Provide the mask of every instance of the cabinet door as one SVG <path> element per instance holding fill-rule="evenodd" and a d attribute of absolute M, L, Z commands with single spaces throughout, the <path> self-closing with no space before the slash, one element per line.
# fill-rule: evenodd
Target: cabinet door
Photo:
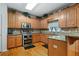
<path fill-rule="evenodd" d="M 8 13 L 8 28 L 16 28 L 16 12 L 14 11 L 9 10 Z"/>
<path fill-rule="evenodd" d="M 32 37 L 32 43 L 36 43 L 40 41 L 41 39 L 40 38 L 40 34 L 33 34 Z"/>
<path fill-rule="evenodd" d="M 59 16 L 60 14 L 59 19 L 59 25 L 61 28 L 66 27 L 66 10 L 62 10 L 64 11 L 59 12 Z"/>
<path fill-rule="evenodd" d="M 12 12 L 10 11 L 8 11 L 8 28 L 12 28 L 13 24 L 12 23 Z"/>
<path fill-rule="evenodd" d="M 67 38 L 67 43 L 68 41 L 67 46 L 67 55 L 70 56 L 75 56 L 76 52 L 76 48 L 75 50 L 76 46 L 75 47 L 76 43 L 76 40 L 73 38 Z"/>
<path fill-rule="evenodd" d="M 39 35 L 41 36 L 41 40 L 39 41 L 46 43 L 44 44 L 48 44 L 48 35 L 43 34 Z"/>
<path fill-rule="evenodd" d="M 79 39 L 77 37 L 76 44 L 76 56 L 79 56 Z"/>
<path fill-rule="evenodd" d="M 44 19 L 42 20 L 41 21 L 41 28 L 43 29 L 47 29 L 48 27 L 48 19 Z"/>
<path fill-rule="evenodd" d="M 67 27 L 76 27 L 77 23 L 76 25 L 76 8 L 75 7 L 71 7 L 67 9 Z"/>
<path fill-rule="evenodd" d="M 41 28 L 40 27 L 40 22 L 37 18 L 37 20 L 35 19 L 31 19 L 31 22 L 32 28 L 37 29 Z"/>
<path fill-rule="evenodd" d="M 22 35 L 18 35 L 16 38 L 16 47 L 21 46 L 22 46 Z"/>
<path fill-rule="evenodd" d="M 48 49 L 49 56 L 66 56 L 67 54 L 67 50 L 66 47 L 67 49 L 66 43 L 67 42 L 56 40 L 49 40 Z"/>
<path fill-rule="evenodd" d="M 8 43 L 8 49 L 11 48 L 17 47 L 15 45 L 15 38 L 17 37 L 13 36 L 8 36 L 7 45 Z"/>
<path fill-rule="evenodd" d="M 45 35 L 45 43 L 48 44 L 48 35 Z"/>
<path fill-rule="evenodd" d="M 77 8 L 77 27 L 79 27 L 79 5 Z"/>
<path fill-rule="evenodd" d="M 53 14 L 54 20 L 57 20 L 59 16 L 59 12 Z"/>
<path fill-rule="evenodd" d="M 22 16 L 22 13 L 18 12 L 16 12 L 16 28 L 21 28 L 21 24 L 23 23 L 27 23 L 26 18 L 23 14 Z"/>

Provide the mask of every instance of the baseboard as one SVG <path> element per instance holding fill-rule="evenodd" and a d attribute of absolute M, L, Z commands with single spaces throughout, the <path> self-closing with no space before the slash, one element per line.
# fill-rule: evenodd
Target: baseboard
<path fill-rule="evenodd" d="M 6 49 L 1 52 L 4 52 L 9 51 Z"/>

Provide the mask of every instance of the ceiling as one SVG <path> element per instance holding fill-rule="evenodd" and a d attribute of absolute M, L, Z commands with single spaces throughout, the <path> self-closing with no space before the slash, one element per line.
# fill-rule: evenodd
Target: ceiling
<path fill-rule="evenodd" d="M 70 5 L 70 3 L 39 3 L 32 9 L 34 10 L 29 10 L 25 9 L 25 5 L 26 7 L 27 3 L 7 3 L 7 5 L 10 9 L 11 8 L 24 12 L 27 12 L 33 15 L 38 16 L 42 16 L 47 13 L 49 13 L 57 9 Z"/>

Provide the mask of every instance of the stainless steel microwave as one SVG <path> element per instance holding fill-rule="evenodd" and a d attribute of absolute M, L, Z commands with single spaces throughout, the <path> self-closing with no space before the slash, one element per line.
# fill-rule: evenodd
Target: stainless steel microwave
<path fill-rule="evenodd" d="M 21 26 L 21 28 L 31 28 L 31 24 L 26 23 L 22 23 Z"/>

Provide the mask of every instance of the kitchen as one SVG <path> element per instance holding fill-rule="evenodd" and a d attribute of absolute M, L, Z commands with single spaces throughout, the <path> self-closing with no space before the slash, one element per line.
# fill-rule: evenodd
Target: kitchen
<path fill-rule="evenodd" d="M 19 3 L 12 4 L 6 3 L 8 4 L 0 4 L 3 6 L 0 6 L 0 11 L 1 9 L 0 16 L 0 42 L 1 40 L 0 45 L 0 56 L 79 56 L 79 16 L 78 18 L 79 12 L 79 4 L 77 3 L 39 3 L 38 8 L 36 11 L 39 10 L 39 12 L 35 14 L 32 12 L 36 12 L 35 11 L 31 11 L 25 12 L 26 11 L 17 6 L 21 6 L 23 8 L 22 4 L 23 5 L 27 5 L 26 6 L 28 5 L 22 3 L 20 4 L 21 3 L 17 4 Z M 52 12 L 43 14 L 43 16 L 39 16 L 38 14 L 42 15 L 40 14 L 41 8 L 45 9 L 43 8 L 47 7 L 50 9 L 46 9 L 51 11 Z M 5 21 L 6 19 L 6 23 L 3 21 Z M 33 13 L 34 15 L 30 14 Z M 42 11 L 43 12 L 46 10 Z M 6 37 L 3 36 L 5 35 Z M 39 8 L 40 6 L 40 10 Z M 7 13 L 7 17 L 6 15 Z M 6 24 L 6 26 L 4 25 Z M 49 7 L 50 6 L 52 7 Z M 56 9 L 53 9 L 54 8 Z M 3 46 L 4 45 L 6 46 Z"/>

